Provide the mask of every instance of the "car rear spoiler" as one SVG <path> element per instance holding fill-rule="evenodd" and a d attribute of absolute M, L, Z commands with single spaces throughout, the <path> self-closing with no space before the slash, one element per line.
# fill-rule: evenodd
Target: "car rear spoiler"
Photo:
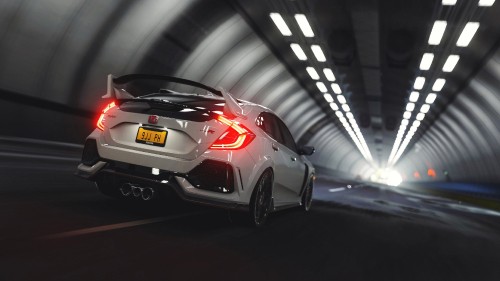
<path fill-rule="evenodd" d="M 192 86 L 206 90 L 218 96 L 223 97 L 225 101 L 224 114 L 228 117 L 233 118 L 237 116 L 241 117 L 245 117 L 243 109 L 235 99 L 226 91 L 222 88 L 218 88 L 221 90 L 217 90 L 211 87 L 198 82 L 176 77 L 159 75 L 139 74 L 131 74 L 118 77 L 115 77 L 110 73 L 107 78 L 107 93 L 101 98 L 124 99 L 128 99 L 135 98 L 131 94 L 122 89 L 118 89 L 117 86 L 123 85 L 135 80 L 159 80 L 167 82 L 172 82 Z"/>

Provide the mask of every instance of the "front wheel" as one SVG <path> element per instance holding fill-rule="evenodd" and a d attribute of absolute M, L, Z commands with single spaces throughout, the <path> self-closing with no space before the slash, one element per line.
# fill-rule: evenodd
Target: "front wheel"
<path fill-rule="evenodd" d="M 310 210 L 312 205 L 313 185 L 313 179 L 312 177 L 309 181 L 308 185 L 306 187 L 302 196 L 302 202 L 301 200 L 302 206 L 303 208 L 306 212 Z"/>
<path fill-rule="evenodd" d="M 258 181 L 254 189 L 251 201 L 250 202 L 250 221 L 253 226 L 259 227 L 263 225 L 266 221 L 272 206 L 272 194 L 273 178 L 273 174 L 271 170 L 266 170 L 261 176 Z"/>

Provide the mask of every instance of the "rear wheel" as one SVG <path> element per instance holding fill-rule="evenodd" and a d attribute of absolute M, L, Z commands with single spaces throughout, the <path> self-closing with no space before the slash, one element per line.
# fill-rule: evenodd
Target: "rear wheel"
<path fill-rule="evenodd" d="M 250 221 L 253 226 L 259 227 L 263 225 L 266 221 L 272 206 L 272 194 L 273 178 L 273 174 L 271 170 L 266 170 L 261 176 L 258 181 L 254 189 L 251 201 L 250 202 Z"/>
<path fill-rule="evenodd" d="M 312 177 L 309 181 L 308 185 L 306 187 L 302 196 L 302 206 L 305 211 L 309 211 L 311 208 L 312 204 L 313 186 L 313 181 Z"/>

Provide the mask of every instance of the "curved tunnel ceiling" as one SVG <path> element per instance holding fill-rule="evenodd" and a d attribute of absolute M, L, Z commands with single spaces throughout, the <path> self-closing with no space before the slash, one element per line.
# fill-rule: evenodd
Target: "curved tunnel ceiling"
<path fill-rule="evenodd" d="M 490 8 L 478 8 L 474 1 L 459 1 L 456 7 L 445 7 L 435 0 L 381 1 L 316 0 L 312 1 L 242 1 L 190 0 L 176 1 L 88 0 L 66 1 L 62 0 L 20 1 L 9 0 L 0 2 L 0 88 L 2 92 L 53 103 L 55 108 L 81 109 L 80 117 L 99 108 L 107 74 L 148 73 L 180 76 L 227 89 L 237 97 L 259 103 L 272 109 L 286 122 L 299 144 L 316 146 L 318 152 L 310 158 L 318 168 L 347 177 L 366 177 L 378 167 L 384 166 L 415 77 L 422 74 L 418 67 L 433 20 L 446 18 L 453 29 L 442 40 L 456 39 L 467 19 L 481 22 L 481 27 L 469 48 L 459 50 L 461 59 L 454 72 L 447 75 L 447 83 L 406 152 L 395 167 L 409 180 L 432 180 L 428 177 L 413 178 L 414 172 L 425 175 L 430 168 L 437 171 L 437 179 L 445 179 L 443 171 L 447 171 L 453 180 L 499 182 L 500 154 L 498 81 L 500 76 L 500 23 L 497 15 L 500 10 L 498 3 Z M 309 16 L 329 59 L 333 61 L 337 77 L 373 153 L 376 160 L 372 165 L 365 160 L 349 137 L 305 70 L 306 65 L 298 60 L 290 49 L 289 42 L 280 35 L 269 18 L 269 12 L 294 13 L 301 12 Z M 442 56 L 435 59 L 442 64 L 449 52 L 457 50 L 449 43 L 436 49 Z M 437 71 L 429 71 L 429 81 L 442 75 Z M 313 66 L 320 70 L 323 66 L 314 61 Z M 307 38 L 298 43 L 312 43 Z"/>
<path fill-rule="evenodd" d="M 274 110 L 287 124 L 296 140 L 301 139 L 311 127 L 321 120 L 335 121 L 331 113 L 317 104 L 322 98 L 313 99 L 310 94 L 275 56 L 269 48 L 232 6 L 223 1 L 83 1 L 59 1 L 7 1 L 2 4 L 3 40 L 0 51 L 0 58 L 2 62 L 0 87 L 10 91 L 94 111 L 104 91 L 105 77 L 109 72 L 118 75 L 129 73 L 157 73 L 182 77 L 227 89 L 236 97 L 259 103 Z M 317 166 L 349 175 L 352 167 L 370 166 L 346 137 L 336 127 L 329 125 L 320 134 L 326 139 L 335 139 L 335 143 L 329 142 L 316 143 L 312 138 L 307 144 L 315 146 L 318 153 L 312 159 Z M 322 155 L 343 155 L 338 162 L 336 157 L 319 157 Z M 207 9 L 214 12 L 207 15 Z M 26 45 L 31 47 L 28 54 Z"/>

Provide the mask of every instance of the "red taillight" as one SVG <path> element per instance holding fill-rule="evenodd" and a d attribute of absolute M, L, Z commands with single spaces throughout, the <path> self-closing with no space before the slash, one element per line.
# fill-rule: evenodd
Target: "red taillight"
<path fill-rule="evenodd" d="M 107 111 L 108 111 L 112 108 L 116 106 L 115 102 L 114 101 L 110 103 L 103 109 L 101 114 L 96 124 L 97 128 L 101 130 L 104 130 L 104 123 L 103 125 L 105 115 Z"/>
<path fill-rule="evenodd" d="M 209 149 L 222 150 L 235 150 L 243 148 L 247 146 L 256 136 L 248 129 L 242 125 L 234 122 L 230 120 L 223 116 L 219 115 L 217 118 L 218 121 L 229 126 L 229 127 L 212 145 Z"/>

